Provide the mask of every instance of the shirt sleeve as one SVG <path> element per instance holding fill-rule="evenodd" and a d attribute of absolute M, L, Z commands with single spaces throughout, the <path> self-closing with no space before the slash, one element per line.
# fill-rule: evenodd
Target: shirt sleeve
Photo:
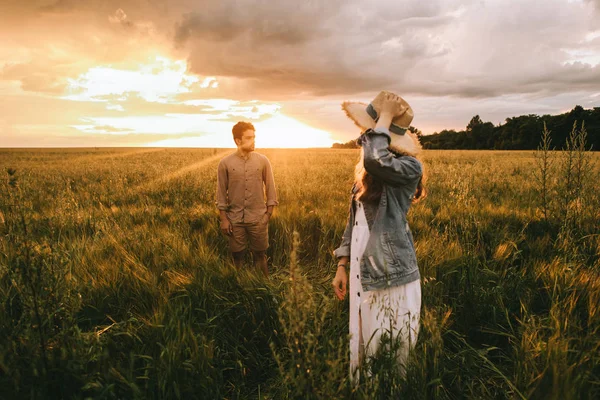
<path fill-rule="evenodd" d="M 276 191 L 274 179 L 271 165 L 268 159 L 265 156 L 264 158 L 263 181 L 265 185 L 266 199 L 266 206 L 277 206 L 278 204 Z"/>
<path fill-rule="evenodd" d="M 222 159 L 218 165 L 217 176 L 217 183 L 216 204 L 218 209 L 223 211 L 227 210 L 228 206 L 228 199 L 227 195 L 228 179 L 227 169 L 225 164 Z"/>
<path fill-rule="evenodd" d="M 416 158 L 409 156 L 403 156 L 397 157 L 388 148 L 390 140 L 390 132 L 386 129 L 379 128 L 376 130 L 369 130 L 362 135 L 361 139 L 364 157 L 363 161 L 365 170 L 370 174 L 378 178 L 387 184 L 394 186 L 399 186 L 407 184 L 419 179 L 422 175 L 422 165 Z"/>

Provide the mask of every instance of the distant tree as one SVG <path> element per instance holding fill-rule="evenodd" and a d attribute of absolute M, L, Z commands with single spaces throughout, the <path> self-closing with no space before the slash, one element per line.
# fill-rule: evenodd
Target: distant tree
<path fill-rule="evenodd" d="M 331 148 L 336 149 L 352 149 L 361 147 L 357 144 L 357 140 L 356 139 L 343 143 L 334 143 Z"/>
<path fill-rule="evenodd" d="M 571 111 L 570 114 L 575 117 L 577 118 L 581 116 L 584 112 L 585 110 L 580 105 L 576 105 Z"/>
<path fill-rule="evenodd" d="M 600 144 L 600 108 L 596 107 L 588 110 L 576 105 L 570 112 L 556 116 L 548 115 L 540 116 L 533 114 L 507 118 L 504 123 L 497 126 L 491 126 L 475 116 L 467 126 L 466 135 L 466 142 L 462 142 L 458 133 L 439 147 L 448 148 L 470 148 L 493 149 L 524 150 L 535 150 L 540 141 L 544 123 L 552 133 L 552 141 L 558 149 L 562 148 L 565 144 L 574 122 L 585 123 L 588 134 L 585 148 L 591 148 L 598 151 Z M 438 140 L 431 138 L 430 143 Z"/>
<path fill-rule="evenodd" d="M 495 127 L 491 122 L 483 122 L 479 115 L 474 116 L 463 131 L 445 130 L 428 135 L 423 135 L 417 128 L 410 126 L 409 130 L 419 136 L 424 149 L 487 149 L 510 150 L 535 150 L 540 142 L 544 124 L 551 133 L 551 141 L 557 149 L 563 148 L 575 122 L 579 124 L 585 123 L 587 134 L 585 148 L 600 151 L 600 107 L 595 107 L 587 110 L 577 104 L 570 112 L 558 115 L 546 115 L 540 116 L 532 114 L 506 118 L 505 122 Z M 349 142 L 345 144 L 335 144 L 334 148 L 352 148 L 356 147 L 355 143 Z"/>
<path fill-rule="evenodd" d="M 466 131 L 469 132 L 470 132 L 476 127 L 483 124 L 483 122 L 480 117 L 479 115 L 475 115 L 470 121 L 468 125 L 466 127 Z"/>

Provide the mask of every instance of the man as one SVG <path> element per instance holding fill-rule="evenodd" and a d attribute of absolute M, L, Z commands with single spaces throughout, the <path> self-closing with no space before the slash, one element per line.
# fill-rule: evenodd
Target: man
<path fill-rule="evenodd" d="M 217 184 L 217 206 L 220 212 L 220 227 L 222 232 L 229 237 L 229 243 L 234 262 L 237 268 L 242 268 L 246 248 L 248 245 L 253 254 L 254 264 L 268 277 L 268 270 L 266 252 L 268 245 L 268 223 L 274 208 L 278 204 L 272 170 L 269 160 L 264 155 L 254 152 L 255 144 L 255 127 L 249 122 L 239 122 L 232 128 L 233 138 L 237 148 L 236 152 L 223 158 L 218 165 Z"/>

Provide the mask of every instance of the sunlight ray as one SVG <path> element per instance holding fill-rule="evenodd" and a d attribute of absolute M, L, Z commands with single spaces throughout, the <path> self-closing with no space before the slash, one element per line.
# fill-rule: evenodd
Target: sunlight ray
<path fill-rule="evenodd" d="M 231 153 L 231 148 L 226 151 L 222 151 L 208 158 L 204 159 L 200 161 L 184 167 L 172 172 L 165 174 L 146 183 L 134 188 L 134 191 L 141 191 L 154 189 L 157 185 L 166 183 L 167 182 L 180 177 L 190 172 L 204 167 L 222 158 L 227 154 Z"/>

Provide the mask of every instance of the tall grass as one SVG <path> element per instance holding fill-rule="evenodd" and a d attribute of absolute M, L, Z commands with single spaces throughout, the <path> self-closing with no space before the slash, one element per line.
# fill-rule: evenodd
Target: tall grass
<path fill-rule="evenodd" d="M 427 200 L 416 204 L 409 214 L 422 276 L 423 302 L 420 333 L 405 374 L 395 373 L 386 354 L 373 360 L 372 378 L 353 388 L 348 381 L 348 303 L 334 300 L 330 284 L 336 266 L 331 253 L 338 244 L 346 220 L 353 167 L 359 155 L 355 150 L 264 150 L 272 163 L 281 204 L 270 221 L 270 280 L 265 280 L 248 268 L 238 272 L 229 261 L 226 239 L 220 235 L 214 200 L 216 165 L 223 152 L 210 149 L 142 149 L 0 150 L 0 219 L 0 398 L 149 398 L 154 399 L 261 398 L 590 398 L 600 396 L 600 257 L 598 158 L 581 147 L 582 128 L 575 127 L 566 152 L 551 150 L 549 142 L 539 148 L 547 153 L 513 152 L 426 151 L 424 157 L 430 175 Z M 547 156 L 546 173 L 535 161 Z"/>

